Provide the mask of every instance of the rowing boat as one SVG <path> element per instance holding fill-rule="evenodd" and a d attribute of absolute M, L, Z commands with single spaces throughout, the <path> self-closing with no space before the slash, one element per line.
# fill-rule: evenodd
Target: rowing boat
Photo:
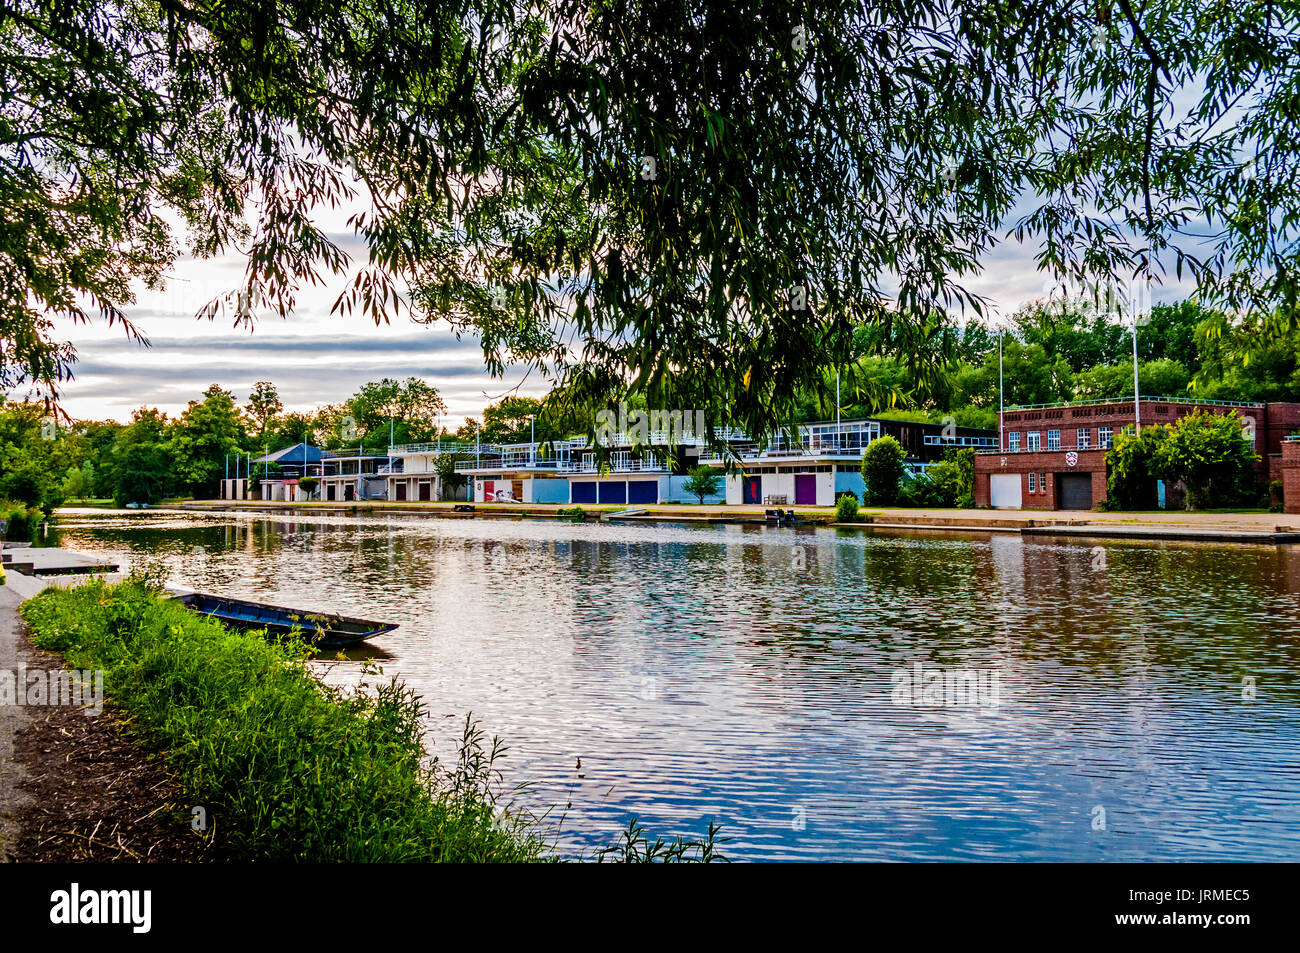
<path fill-rule="evenodd" d="M 181 592 L 173 597 L 192 611 L 214 618 L 231 627 L 250 630 L 259 629 L 278 635 L 289 635 L 297 631 L 301 637 L 318 646 L 327 647 L 344 647 L 356 644 L 397 628 L 397 624 L 389 624 L 331 613 L 315 612 L 270 605 L 255 601 L 198 592 Z"/>

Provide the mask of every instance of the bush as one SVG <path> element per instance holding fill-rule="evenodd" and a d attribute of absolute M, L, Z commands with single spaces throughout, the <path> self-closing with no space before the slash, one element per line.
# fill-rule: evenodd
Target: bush
<path fill-rule="evenodd" d="M 0 501 L 0 519 L 5 522 L 4 538 L 13 541 L 31 541 L 34 537 L 37 528 L 46 514 L 39 508 L 9 501 Z"/>
<path fill-rule="evenodd" d="M 1162 480 L 1169 486 L 1181 482 L 1186 490 L 1186 502 L 1188 510 L 1237 505 L 1253 501 L 1257 495 L 1253 468 L 1257 458 L 1250 441 L 1244 439 L 1240 420 L 1236 416 L 1198 412 L 1182 418 L 1172 425 L 1148 425 L 1138 436 L 1126 431 L 1107 454 L 1109 503 L 1112 507 L 1121 509 L 1154 508 L 1156 501 L 1155 480 Z"/>
<path fill-rule="evenodd" d="M 944 508 L 952 505 L 943 494 L 942 490 L 926 471 L 912 476 L 907 476 L 900 485 L 897 502 L 899 506 L 921 508 Z"/>
<path fill-rule="evenodd" d="M 697 496 L 699 503 L 703 504 L 705 496 L 717 494 L 721 477 L 721 471 L 711 466 L 701 465 L 689 470 L 687 479 L 683 485 L 684 492 Z"/>
<path fill-rule="evenodd" d="M 861 472 L 865 483 L 864 502 L 873 505 L 893 505 L 898 499 L 900 484 L 905 472 L 905 453 L 895 437 L 886 435 L 872 441 L 864 453 L 861 465 Z"/>
<path fill-rule="evenodd" d="M 298 482 L 298 486 L 303 492 L 309 496 L 314 493 L 320 483 L 316 478 L 310 477 L 303 477 Z"/>
<path fill-rule="evenodd" d="M 856 495 L 850 492 L 843 492 L 837 497 L 835 516 L 835 522 L 855 522 L 859 520 L 859 503 Z"/>

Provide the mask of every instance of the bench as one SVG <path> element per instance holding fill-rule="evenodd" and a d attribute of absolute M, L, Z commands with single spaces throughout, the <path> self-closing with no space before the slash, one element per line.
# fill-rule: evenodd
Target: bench
<path fill-rule="evenodd" d="M 788 499 L 787 495 L 774 495 L 769 495 L 764 498 L 764 505 L 767 506 L 788 505 Z"/>

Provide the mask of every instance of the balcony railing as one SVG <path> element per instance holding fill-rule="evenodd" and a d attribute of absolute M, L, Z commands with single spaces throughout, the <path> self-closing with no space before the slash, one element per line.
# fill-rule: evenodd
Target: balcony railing
<path fill-rule="evenodd" d="M 1026 410 L 1065 408 L 1114 404 L 1121 405 L 1133 403 L 1135 399 L 1131 396 L 1107 399 L 1092 399 L 1075 401 L 1004 406 L 1003 411 L 1008 412 Z M 1261 402 L 1162 397 L 1144 396 L 1139 397 L 1140 403 L 1159 403 L 1216 406 L 1238 406 L 1258 408 L 1265 405 Z"/>

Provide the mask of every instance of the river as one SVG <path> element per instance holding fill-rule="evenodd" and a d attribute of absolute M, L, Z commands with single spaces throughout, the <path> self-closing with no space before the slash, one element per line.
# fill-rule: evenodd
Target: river
<path fill-rule="evenodd" d="M 559 850 L 576 855 L 610 843 L 634 816 L 654 835 L 700 837 L 711 819 L 722 825 L 723 854 L 735 860 L 1295 860 L 1300 845 L 1300 547 L 1068 540 L 1010 535 L 711 525 L 562 523 L 548 520 L 85 510 L 62 514 L 47 542 L 117 557 L 126 565 L 163 557 L 176 585 L 400 623 L 377 643 L 377 663 L 421 694 L 430 709 L 429 749 L 452 759 L 466 712 L 510 746 L 502 768 L 519 804 L 550 812 L 547 827 Z M 325 679 L 355 685 L 361 665 L 317 663 Z"/>

